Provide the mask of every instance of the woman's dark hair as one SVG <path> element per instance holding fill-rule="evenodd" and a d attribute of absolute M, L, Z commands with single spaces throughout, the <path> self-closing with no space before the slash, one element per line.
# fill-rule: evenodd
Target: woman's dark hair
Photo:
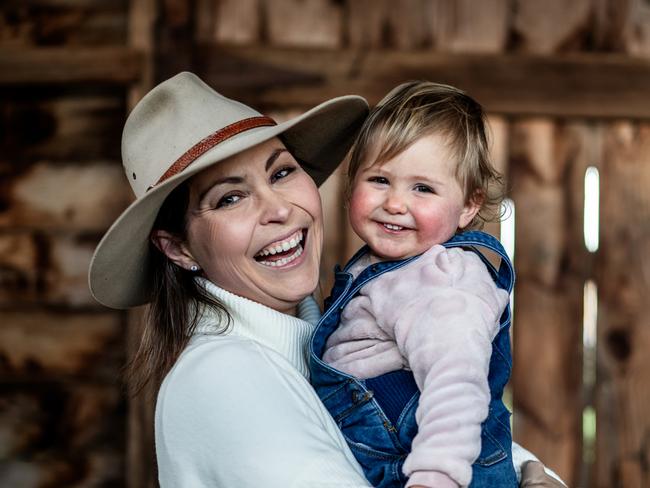
<path fill-rule="evenodd" d="M 136 354 L 127 366 L 126 377 L 128 387 L 133 394 L 137 394 L 152 380 L 157 387 L 188 343 L 205 308 L 210 307 L 220 316 L 223 327 L 214 332 L 224 332 L 230 323 L 231 318 L 224 306 L 196 282 L 194 273 L 184 269 L 174 263 L 150 241 L 150 266 L 152 270 L 152 284 L 153 294 L 144 319 L 144 328 L 141 341 Z M 184 182 L 169 195 L 162 206 L 153 227 L 154 230 L 165 230 L 181 240 L 185 240 L 187 227 L 187 212 L 189 204 L 190 188 L 188 183 Z"/>

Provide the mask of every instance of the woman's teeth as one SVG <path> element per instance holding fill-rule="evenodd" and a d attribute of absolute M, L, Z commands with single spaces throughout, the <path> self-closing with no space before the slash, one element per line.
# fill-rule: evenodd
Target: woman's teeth
<path fill-rule="evenodd" d="M 256 257 L 261 257 L 275 254 L 288 251 L 291 249 L 296 247 L 303 239 L 303 235 L 302 231 L 298 231 L 287 239 L 281 242 L 273 244 L 273 245 L 266 248 L 259 252 Z"/>
<path fill-rule="evenodd" d="M 273 261 L 272 260 L 268 260 L 258 261 L 263 265 L 271 267 L 276 267 L 283 266 L 293 261 L 299 257 L 303 253 L 303 249 L 300 245 L 294 253 L 289 256 L 281 258 L 281 259 Z"/>
<path fill-rule="evenodd" d="M 255 256 L 259 263 L 267 266 L 274 267 L 282 266 L 291 262 L 296 259 L 302 254 L 303 250 L 302 246 L 300 245 L 303 240 L 303 234 L 302 229 L 283 241 L 275 243 L 272 245 L 265 248 Z M 287 256 L 284 256 L 278 259 L 263 259 L 269 256 L 273 256 L 282 253 L 286 253 L 292 249 L 296 251 Z"/>

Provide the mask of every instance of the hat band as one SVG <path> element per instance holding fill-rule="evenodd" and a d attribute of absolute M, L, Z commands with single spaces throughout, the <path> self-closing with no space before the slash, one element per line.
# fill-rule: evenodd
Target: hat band
<path fill-rule="evenodd" d="M 265 116 L 258 116 L 241 120 L 223 128 L 206 137 L 193 146 L 176 160 L 167 170 L 154 185 L 150 186 L 147 191 L 182 171 L 199 157 L 220 143 L 228 139 L 245 131 L 259 127 L 278 125 L 275 121 L 269 117 Z"/>

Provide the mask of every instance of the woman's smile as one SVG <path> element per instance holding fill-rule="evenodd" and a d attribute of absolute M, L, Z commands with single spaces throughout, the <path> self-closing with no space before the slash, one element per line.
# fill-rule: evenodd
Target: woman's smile
<path fill-rule="evenodd" d="M 273 268 L 279 268 L 283 269 L 289 267 L 297 266 L 302 263 L 301 257 L 304 251 L 303 243 L 306 237 L 307 229 L 301 229 L 292 233 L 289 237 L 278 240 L 265 247 L 255 256 L 255 260 L 262 265 Z"/>

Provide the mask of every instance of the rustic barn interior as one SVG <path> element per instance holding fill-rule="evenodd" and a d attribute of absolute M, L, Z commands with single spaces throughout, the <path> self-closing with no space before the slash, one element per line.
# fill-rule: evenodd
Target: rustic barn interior
<path fill-rule="evenodd" d="M 86 286 L 88 264 L 97 240 L 132 199 L 120 164 L 120 134 L 127 112 L 154 84 L 182 70 L 193 70 L 221 93 L 239 99 L 280 120 L 336 95 L 356 93 L 375 103 L 393 86 L 409 79 L 426 79 L 458 85 L 479 100 L 490 114 L 493 159 L 507 180 L 517 280 L 513 331 L 514 369 L 511 385 L 514 438 L 535 453 L 572 487 L 650 487 L 650 319 L 643 313 L 650 291 L 650 1 L 639 0 L 3 0 L 0 17 L 0 485 L 28 487 L 144 487 L 157 485 L 152 452 L 152 391 L 131 399 L 121 385 L 121 370 L 138 337 L 138 312 L 109 311 L 93 301 Z M 359 244 L 345 224 L 340 170 L 322 188 L 327 226 L 322 289 L 328 289 L 332 266 L 350 256 Z M 487 229 L 499 236 L 505 231 L 496 223 Z"/>

